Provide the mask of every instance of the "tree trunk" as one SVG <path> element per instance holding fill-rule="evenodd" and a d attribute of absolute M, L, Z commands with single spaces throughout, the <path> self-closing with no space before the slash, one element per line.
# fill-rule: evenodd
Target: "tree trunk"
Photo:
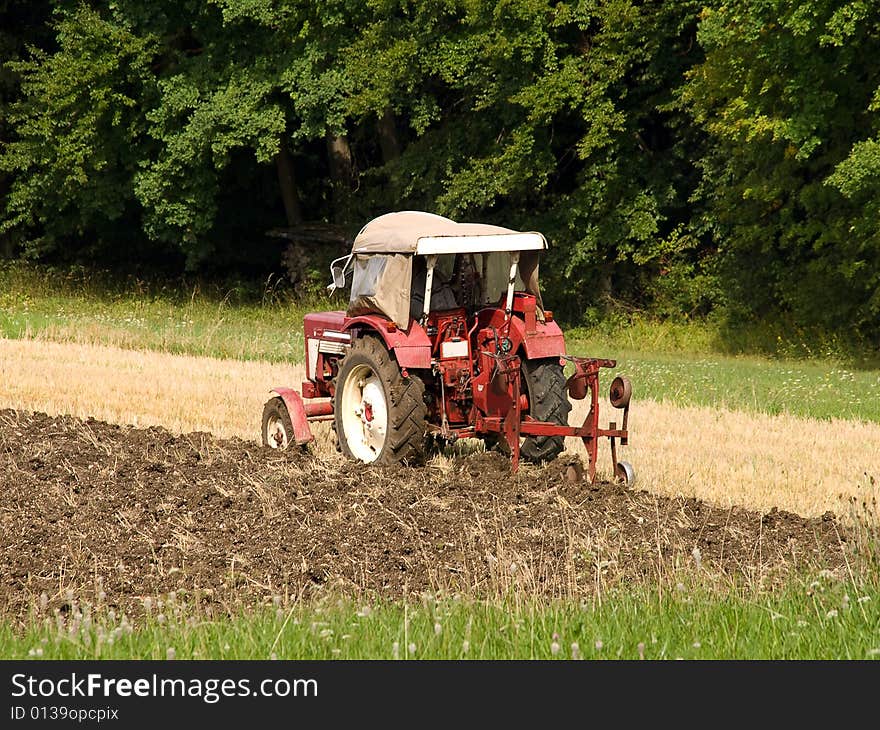
<path fill-rule="evenodd" d="M 352 156 L 347 136 L 327 134 L 326 141 L 328 164 L 331 179 L 332 195 L 333 222 L 342 223 L 346 218 L 345 211 L 351 191 L 352 181 Z"/>
<path fill-rule="evenodd" d="M 348 191 L 350 187 L 352 174 L 352 158 L 350 146 L 346 135 L 337 135 L 327 134 L 326 141 L 329 167 L 332 183 L 335 189 Z"/>
<path fill-rule="evenodd" d="M 394 113 L 389 105 L 378 119 L 377 128 L 383 160 L 386 164 L 400 156 L 400 146 L 397 133 Z"/>
<path fill-rule="evenodd" d="M 276 164 L 281 195 L 285 211 L 288 228 L 295 228 L 303 223 L 303 217 L 300 204 L 293 160 L 285 140 L 282 135 L 276 160 Z M 305 261 L 300 245 L 293 240 L 282 253 L 282 263 L 287 272 L 290 281 L 295 285 L 301 281 L 305 267 Z"/>
<path fill-rule="evenodd" d="M 285 210 L 288 226 L 292 227 L 302 223 L 303 218 L 298 196 L 298 191 L 292 157 L 283 138 L 280 144 L 279 152 L 276 156 L 276 163 L 281 194 Z"/>
<path fill-rule="evenodd" d="M 600 267 L 597 291 L 599 301 L 607 303 L 611 301 L 613 296 L 613 285 L 612 280 L 613 268 L 613 263 L 609 262 L 604 262 Z"/>

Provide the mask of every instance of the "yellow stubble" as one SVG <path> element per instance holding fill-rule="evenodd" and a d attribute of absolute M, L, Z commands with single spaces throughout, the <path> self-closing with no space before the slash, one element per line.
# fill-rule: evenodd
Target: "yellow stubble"
<path fill-rule="evenodd" d="M 632 401 L 629 424 L 630 446 L 618 449 L 618 458 L 632 462 L 637 474 L 637 486 L 659 494 L 693 496 L 723 506 L 737 505 L 765 511 L 775 507 L 807 516 L 818 516 L 829 510 L 844 515 L 850 510 L 850 499 L 870 502 L 880 487 L 880 424 L 841 419 L 823 420 L 783 415 L 773 416 L 719 408 L 683 406 L 642 399 Z M 598 473 L 611 476 L 611 458 L 607 439 L 600 444 Z M 599 408 L 604 427 L 612 419 L 620 423 L 622 415 L 606 402 Z M 586 400 L 574 406 L 569 423 L 582 422 L 588 409 Z M 567 439 L 566 448 L 575 451 L 579 442 L 574 439 Z"/>

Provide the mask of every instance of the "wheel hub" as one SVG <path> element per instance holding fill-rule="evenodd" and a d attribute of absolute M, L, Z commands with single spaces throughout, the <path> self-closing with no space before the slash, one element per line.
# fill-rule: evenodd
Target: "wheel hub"
<path fill-rule="evenodd" d="M 289 440 L 288 435 L 281 420 L 276 417 L 271 417 L 267 424 L 267 440 L 271 448 L 279 449 L 283 449 L 287 447 Z"/>

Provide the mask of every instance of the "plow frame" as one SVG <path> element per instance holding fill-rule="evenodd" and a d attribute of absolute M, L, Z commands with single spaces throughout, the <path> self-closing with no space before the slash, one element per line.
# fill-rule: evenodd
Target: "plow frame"
<path fill-rule="evenodd" d="M 588 456 L 588 471 L 590 482 L 595 483 L 599 438 L 609 438 L 610 442 L 613 474 L 627 480 L 626 474 L 621 472 L 617 459 L 617 439 L 623 445 L 628 445 L 629 392 L 619 399 L 619 408 L 623 410 L 621 428 L 617 427 L 617 421 L 611 421 L 607 429 L 599 426 L 599 373 L 602 368 L 614 368 L 617 364 L 616 360 L 567 356 L 560 358 L 574 363 L 575 371 L 567 382 L 570 397 L 576 400 L 582 399 L 589 391 L 590 409 L 581 426 L 566 426 L 556 423 L 540 421 L 522 413 L 519 360 L 516 356 L 495 356 L 498 363 L 498 373 L 508 380 L 508 392 L 511 399 L 510 409 L 505 416 L 484 416 L 478 413 L 473 427 L 458 431 L 459 436 L 477 436 L 482 432 L 498 432 L 505 437 L 511 452 L 512 470 L 516 471 L 519 465 L 520 435 L 579 437 L 582 441 Z"/>

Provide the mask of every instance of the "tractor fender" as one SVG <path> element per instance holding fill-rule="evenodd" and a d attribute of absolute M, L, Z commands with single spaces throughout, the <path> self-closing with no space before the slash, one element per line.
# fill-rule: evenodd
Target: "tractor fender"
<path fill-rule="evenodd" d="M 388 350 L 392 352 L 401 368 L 431 368 L 431 343 L 424 329 L 416 321 L 411 321 L 408 329 L 404 330 L 394 327 L 389 330 L 389 319 L 376 315 L 363 315 L 347 319 L 345 325 L 344 330 L 357 330 L 377 335 L 381 338 Z"/>
<path fill-rule="evenodd" d="M 536 325 L 536 332 L 530 334 L 526 332 L 526 325 L 520 318 L 513 318 L 513 328 L 517 328 L 517 335 L 520 340 L 527 359 L 531 360 L 562 356 L 566 354 L 565 340 L 561 329 L 555 321 L 545 322 L 538 321 Z"/>
<path fill-rule="evenodd" d="M 288 411 L 294 432 L 294 440 L 299 445 L 303 445 L 311 442 L 315 440 L 313 435 L 309 427 L 304 405 L 301 396 L 294 389 L 285 387 L 276 387 L 271 391 L 281 397 Z"/>
<path fill-rule="evenodd" d="M 521 348 L 526 359 L 533 360 L 554 357 L 559 357 L 566 354 L 565 340 L 561 329 L 555 321 L 544 322 L 538 321 L 536 325 L 536 331 L 532 333 L 527 333 L 525 322 L 517 316 L 511 318 L 509 334 L 513 346 L 511 351 L 518 352 Z M 503 310 L 498 308 L 487 308 L 478 313 L 478 320 L 481 327 L 492 326 L 499 330 L 505 325 L 505 314 Z"/>

